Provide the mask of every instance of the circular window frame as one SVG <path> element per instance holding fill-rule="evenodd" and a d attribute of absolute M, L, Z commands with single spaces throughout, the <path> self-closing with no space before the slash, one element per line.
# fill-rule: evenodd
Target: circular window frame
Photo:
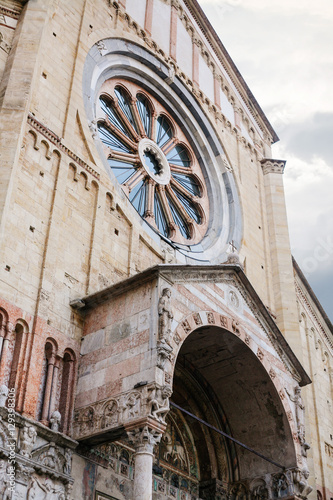
<path fill-rule="evenodd" d="M 143 96 L 148 99 L 147 92 L 143 93 L 141 86 L 134 82 L 117 78 L 112 78 L 104 82 L 100 89 L 96 105 L 96 118 L 104 153 L 112 171 L 117 172 L 116 177 L 126 195 L 142 218 L 165 237 L 170 239 L 173 243 L 190 246 L 200 243 L 207 231 L 209 216 L 209 202 L 203 174 L 189 143 L 180 125 L 168 113 L 164 106 L 151 95 L 148 103 L 154 105 L 150 110 L 150 126 L 147 132 L 137 107 L 138 95 Z M 153 173 L 148 168 L 144 154 L 148 150 L 158 159 L 161 169 L 160 173 Z M 120 88 L 126 98 L 126 111 L 117 97 Z M 160 125 L 160 119 L 164 120 L 170 133 L 166 135 Z M 124 178 L 122 172 L 128 172 L 128 177 Z M 135 192 L 135 198 L 138 203 L 134 203 L 133 194 Z M 103 101 L 103 106 L 99 105 Z"/>
<path fill-rule="evenodd" d="M 170 71 L 166 63 L 140 45 L 127 40 L 112 38 L 104 38 L 102 51 L 96 44 L 90 48 L 83 69 L 83 98 L 88 121 L 96 123 L 96 104 L 101 87 L 106 80 L 116 78 L 134 82 L 141 87 L 141 94 L 148 93 L 164 106 L 170 116 L 174 116 L 177 123 L 184 123 L 188 140 L 202 171 L 210 203 L 210 210 L 207 230 L 200 243 L 189 245 L 176 244 L 156 232 L 151 226 L 138 216 L 144 229 L 157 243 L 165 239 L 175 250 L 180 262 L 189 263 L 203 262 L 215 264 L 227 261 L 231 242 L 239 250 L 242 237 L 242 216 L 237 186 L 224 149 L 214 127 L 189 88 L 176 77 L 170 83 Z M 110 170 L 105 159 L 99 137 L 94 143 L 106 170 Z M 110 176 L 114 183 L 115 190 L 124 197 L 122 190 L 111 172 Z"/>

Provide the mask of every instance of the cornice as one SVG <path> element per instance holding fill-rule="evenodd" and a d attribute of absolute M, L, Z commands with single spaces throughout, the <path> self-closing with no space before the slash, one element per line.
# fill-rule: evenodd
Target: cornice
<path fill-rule="evenodd" d="M 202 33 L 213 50 L 219 61 L 222 65 L 238 91 L 253 117 L 258 122 L 257 117 L 259 116 L 272 137 L 273 143 L 277 142 L 279 138 L 248 86 L 223 44 L 202 9 L 197 0 L 183 0 L 188 9 L 200 28 Z"/>
<path fill-rule="evenodd" d="M 95 307 L 115 297 L 123 294 L 153 280 L 163 279 L 172 285 L 178 282 L 202 282 L 206 283 L 215 282 L 224 282 L 233 276 L 239 285 L 239 290 L 247 301 L 250 308 L 261 326 L 268 335 L 270 341 L 274 346 L 287 369 L 293 373 L 302 387 L 312 382 L 293 352 L 288 343 L 242 269 L 239 264 L 202 265 L 161 264 L 150 268 L 142 272 L 128 278 L 94 294 L 72 301 L 70 305 L 84 315 Z M 296 370 L 297 374 L 291 369 L 291 365 Z"/>
<path fill-rule="evenodd" d="M 19 11 L 10 9 L 3 6 L 0 6 L 0 14 L 7 16 L 16 20 L 19 18 L 21 12 Z"/>
<path fill-rule="evenodd" d="M 88 172 L 97 179 L 99 180 L 100 174 L 97 172 L 89 165 L 77 155 L 66 146 L 62 143 L 62 139 L 59 137 L 45 125 L 40 122 L 31 114 L 29 114 L 27 121 L 34 129 L 40 133 L 60 150 L 73 160 L 77 164 Z"/>
<path fill-rule="evenodd" d="M 263 158 L 260 162 L 262 166 L 264 176 L 265 175 L 270 173 L 274 173 L 283 174 L 284 172 L 286 161 L 284 160 L 279 160 L 267 158 Z"/>
<path fill-rule="evenodd" d="M 333 326 L 331 322 L 319 301 L 312 289 L 299 266 L 293 256 L 292 260 L 295 273 L 295 284 L 296 292 L 297 296 L 312 317 L 326 341 L 333 353 Z M 318 317 L 306 294 L 310 297 L 318 311 L 323 321 L 321 321 Z M 331 334 L 332 338 L 331 339 L 329 335 L 325 329 L 321 324 L 324 322 L 327 328 Z M 300 283 L 296 283 L 298 279 Z"/>

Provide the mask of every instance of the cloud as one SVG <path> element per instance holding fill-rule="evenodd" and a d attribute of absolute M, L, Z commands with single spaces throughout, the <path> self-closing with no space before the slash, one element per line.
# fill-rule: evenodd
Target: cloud
<path fill-rule="evenodd" d="M 301 159 L 310 162 L 316 158 L 323 158 L 327 164 L 333 166 L 333 113 L 324 113 L 320 112 L 314 114 L 306 120 L 298 123 L 291 123 L 285 126 L 280 134 L 280 138 L 284 143 L 287 151 Z"/>
<path fill-rule="evenodd" d="M 332 305 L 328 308 L 327 295 L 333 296 L 333 255 L 327 249 L 333 236 L 333 148 L 332 144 L 333 118 L 333 32 L 332 28 L 333 4 L 332 0 L 299 0 L 292 2 L 287 0 L 235 0 L 199 0 L 213 26 L 280 138 L 280 142 L 273 146 L 272 157 L 288 160 L 284 176 L 286 201 L 292 252 L 305 273 L 327 312 L 333 314 Z"/>
<path fill-rule="evenodd" d="M 331 312 L 333 308 L 332 281 L 333 283 L 333 268 L 328 273 L 326 269 L 319 269 L 316 273 L 311 276 L 311 286 L 318 298 L 326 313 L 332 316 Z"/>

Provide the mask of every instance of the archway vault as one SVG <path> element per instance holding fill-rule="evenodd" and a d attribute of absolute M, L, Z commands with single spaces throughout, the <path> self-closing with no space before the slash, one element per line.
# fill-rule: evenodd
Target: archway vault
<path fill-rule="evenodd" d="M 191 477 L 185 442 L 169 437 L 161 438 L 172 421 L 175 429 L 182 418 L 195 458 L 200 488 L 221 488 L 229 492 L 236 487 L 234 498 L 241 498 L 243 489 L 267 489 L 272 498 L 279 497 L 283 485 L 285 495 L 291 495 L 306 484 L 300 474 L 306 467 L 306 449 L 300 416 L 299 386 L 308 384 L 310 380 L 237 262 L 216 266 L 193 266 L 171 265 L 157 266 L 79 301 L 85 322 L 75 419 L 75 438 L 88 446 L 116 439 L 125 434 L 146 436 L 152 435 L 154 441 L 164 442 L 164 450 L 160 456 L 170 470 L 186 470 Z M 177 417 L 173 409 L 168 417 L 171 401 L 285 467 L 288 473 L 280 472 L 277 467 L 219 436 L 184 414 Z"/>

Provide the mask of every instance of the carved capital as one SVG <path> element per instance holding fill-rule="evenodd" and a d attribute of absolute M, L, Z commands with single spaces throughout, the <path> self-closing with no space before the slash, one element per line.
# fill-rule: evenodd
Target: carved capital
<path fill-rule="evenodd" d="M 162 434 L 159 430 L 150 428 L 146 424 L 146 426 L 134 429 L 127 431 L 129 441 L 134 447 L 137 454 L 139 452 L 144 453 L 153 453 L 153 449 L 156 444 L 160 441 Z"/>
<path fill-rule="evenodd" d="M 14 325 L 10 322 L 7 322 L 6 329 L 6 337 L 4 338 L 10 338 L 12 333 L 14 329 Z"/>
<path fill-rule="evenodd" d="M 266 158 L 265 158 L 260 161 L 260 162 L 262 166 L 264 176 L 265 175 L 271 173 L 276 173 L 283 174 L 286 162 L 285 160 L 278 160 Z"/>

